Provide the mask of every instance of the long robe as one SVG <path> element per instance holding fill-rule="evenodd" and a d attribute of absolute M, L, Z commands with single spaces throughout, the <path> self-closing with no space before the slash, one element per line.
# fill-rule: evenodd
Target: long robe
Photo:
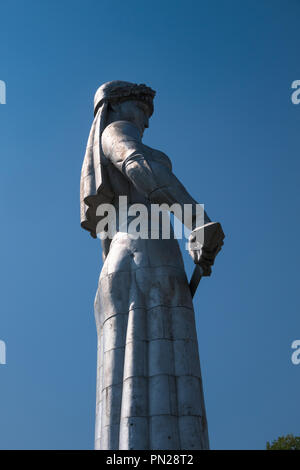
<path fill-rule="evenodd" d="M 95 449 L 154 450 L 209 449 L 209 444 L 193 304 L 178 242 L 174 239 L 136 239 L 129 233 L 119 227 L 111 242 L 100 276 L 95 301 L 95 314 L 98 338 L 97 392 Z M 102 142 L 104 149 L 111 148 L 105 153 L 109 162 L 107 168 L 115 195 L 115 206 L 118 213 L 117 195 L 127 195 L 130 203 L 142 202 L 149 205 L 147 198 L 136 188 L 132 171 L 130 178 L 124 172 L 123 158 L 127 158 L 126 139 L 118 129 L 118 135 L 103 134 L 103 139 L 108 139 L 108 143 Z M 169 157 L 136 141 L 136 146 L 143 154 L 150 166 L 154 160 L 171 169 Z M 130 140 L 130 153 L 134 143 Z M 114 145 L 108 144 L 111 137 Z"/>

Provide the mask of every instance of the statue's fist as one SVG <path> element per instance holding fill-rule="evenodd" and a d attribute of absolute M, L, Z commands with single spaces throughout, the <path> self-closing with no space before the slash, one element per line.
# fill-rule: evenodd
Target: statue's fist
<path fill-rule="evenodd" d="M 196 264 L 200 265 L 203 271 L 203 276 L 210 276 L 211 272 L 211 267 L 214 263 L 215 258 L 224 243 L 225 236 L 220 223 L 216 222 L 211 222 L 195 229 L 191 233 L 189 239 L 189 253 Z"/>

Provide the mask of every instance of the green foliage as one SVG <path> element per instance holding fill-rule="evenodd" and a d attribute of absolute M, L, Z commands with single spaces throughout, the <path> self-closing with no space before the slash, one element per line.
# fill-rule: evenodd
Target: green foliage
<path fill-rule="evenodd" d="M 271 444 L 268 441 L 266 446 L 267 450 L 300 450 L 300 437 L 294 436 L 291 434 L 287 434 L 289 435 L 279 437 L 278 439 L 273 441 Z"/>

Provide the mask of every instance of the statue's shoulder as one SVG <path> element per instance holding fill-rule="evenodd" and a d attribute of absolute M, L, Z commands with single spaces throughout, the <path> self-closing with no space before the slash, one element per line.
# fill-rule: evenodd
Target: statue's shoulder
<path fill-rule="evenodd" d="M 139 130 L 134 124 L 128 121 L 121 120 L 123 121 L 117 121 L 113 122 L 107 126 L 104 130 L 102 134 L 102 145 L 119 141 L 134 140 L 141 143 L 141 138 Z"/>
<path fill-rule="evenodd" d="M 115 121 L 107 126 L 104 130 L 102 134 L 101 141 L 102 147 L 104 154 L 108 159 L 112 160 L 116 160 L 123 159 L 125 155 L 129 152 L 138 147 L 141 143 L 141 138 L 140 133 L 137 127 L 132 123 L 128 121 Z"/>
<path fill-rule="evenodd" d="M 143 152 L 141 153 L 150 160 L 156 161 L 165 165 L 171 170 L 173 168 L 169 157 L 160 151 L 152 148 L 142 143 L 139 129 L 131 122 L 122 120 L 123 121 L 115 121 L 106 127 L 102 134 L 101 142 L 103 151 L 106 158 L 116 163 L 120 163 L 131 154 L 135 151 Z"/>

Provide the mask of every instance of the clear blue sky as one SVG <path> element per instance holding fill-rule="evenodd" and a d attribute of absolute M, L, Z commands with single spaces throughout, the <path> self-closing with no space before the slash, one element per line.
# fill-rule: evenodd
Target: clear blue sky
<path fill-rule="evenodd" d="M 85 146 L 93 115 L 92 102 L 95 89 L 106 80 L 121 79 L 148 84 L 156 90 L 155 113 L 145 134 L 145 143 L 166 152 L 173 161 L 174 170 L 195 198 L 204 205 L 212 219 L 221 221 L 227 236 L 224 249 L 216 263 L 213 276 L 201 282 L 195 304 L 211 445 L 215 449 L 265 448 L 265 442 L 287 433 L 300 434 L 300 410 L 299 403 L 300 367 L 291 363 L 291 342 L 300 338 L 299 301 L 299 140 L 300 106 L 291 103 L 291 83 L 300 77 L 299 50 L 299 25 L 300 5 L 297 0 L 199 1 L 150 1 L 7 0 L 1 2 L 0 57 L 0 79 L 7 83 L 7 104 L 0 107 L 1 298 L 0 337 L 7 345 L 7 366 L 0 365 L 0 449 L 93 448 L 96 365 L 96 333 L 93 314 L 93 302 L 101 265 L 100 242 L 92 239 L 79 225 L 79 178 Z M 186 269 L 190 277 L 193 267 L 185 252 Z"/>

